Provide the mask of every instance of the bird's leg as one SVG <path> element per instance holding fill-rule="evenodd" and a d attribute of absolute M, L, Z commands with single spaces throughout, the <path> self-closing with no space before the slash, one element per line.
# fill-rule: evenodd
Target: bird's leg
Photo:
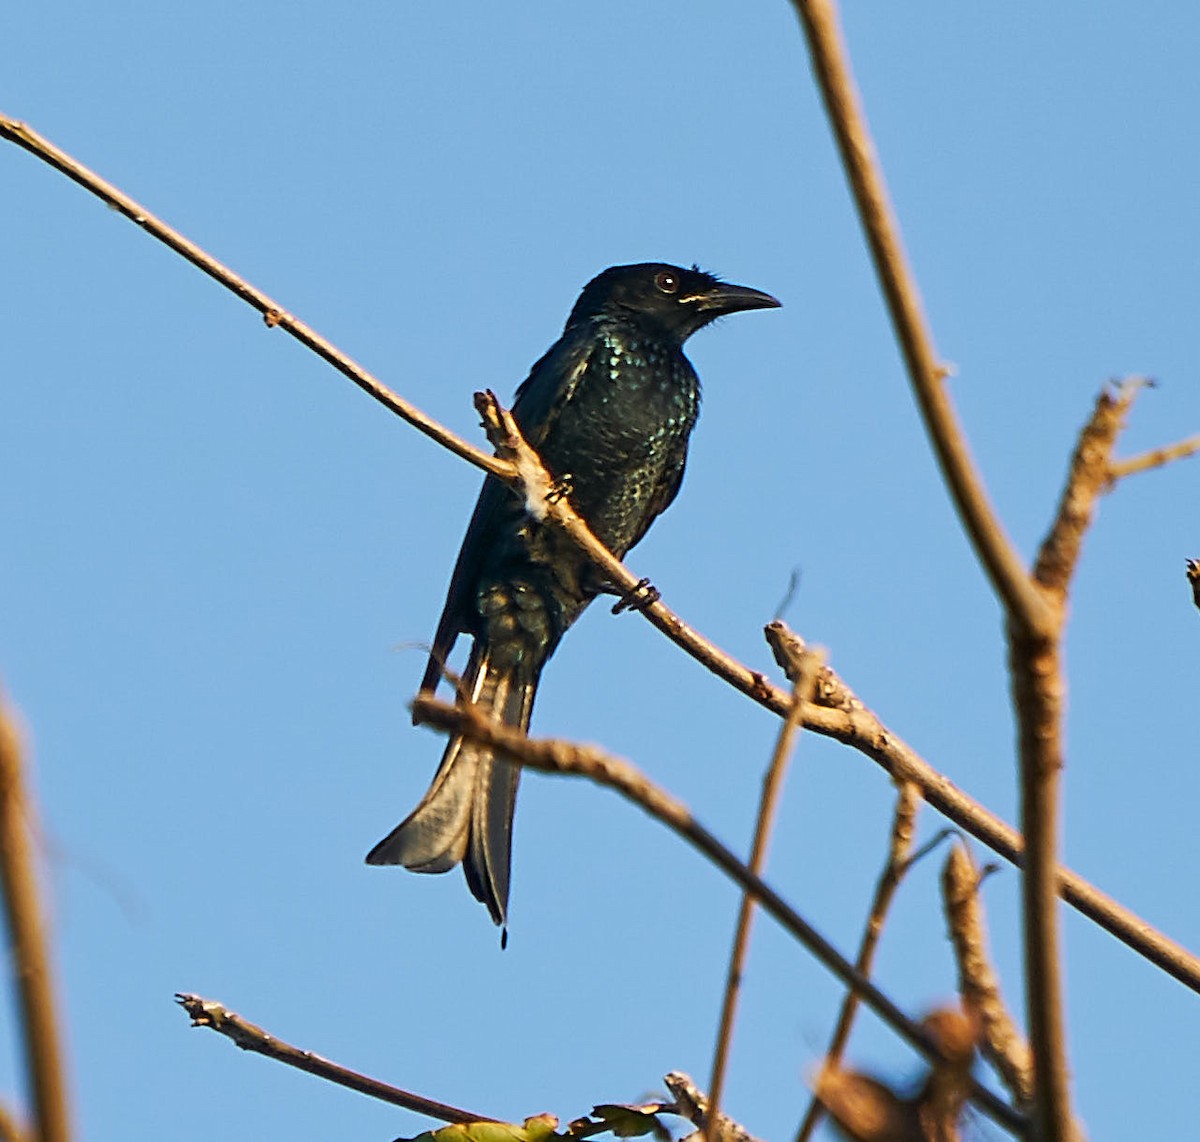
<path fill-rule="evenodd" d="M 612 607 L 612 613 L 616 615 L 626 611 L 643 611 L 661 598 L 661 594 L 648 578 L 642 578 L 630 590 L 623 592 L 612 592 L 621 594 L 618 600 Z"/>

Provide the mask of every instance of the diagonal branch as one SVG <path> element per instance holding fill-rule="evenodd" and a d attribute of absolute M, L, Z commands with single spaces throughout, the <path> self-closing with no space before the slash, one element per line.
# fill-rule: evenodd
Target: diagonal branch
<path fill-rule="evenodd" d="M 12 960 L 33 1108 L 33 1123 L 29 1133 L 40 1142 L 67 1142 L 71 1135 L 63 1057 L 45 925 L 29 833 L 31 805 L 23 784 L 21 746 L 16 728 L 0 698 L 0 885 L 12 947 Z"/>
<path fill-rule="evenodd" d="M 388 1103 L 446 1122 L 461 1123 L 494 1122 L 499 1120 L 480 1115 L 409 1092 L 351 1070 L 313 1053 L 284 1042 L 215 1001 L 186 993 L 178 993 L 176 999 L 196 1026 L 208 1027 L 227 1037 L 241 1049 L 256 1052 L 326 1080 Z"/>
<path fill-rule="evenodd" d="M 918 288 L 909 266 L 848 59 L 833 0 L 792 0 L 806 36 L 817 83 L 823 98 L 919 408 L 947 484 L 964 527 L 1006 611 L 1031 630 L 1048 630 L 1053 616 L 1031 583 L 1021 560 L 992 507 L 943 382 L 947 371 L 939 360 L 922 308 Z"/>
<path fill-rule="evenodd" d="M 16 1119 L 4 1105 L 0 1103 L 0 1142 L 34 1142 L 22 1128 Z"/>
<path fill-rule="evenodd" d="M 286 314 L 269 299 L 129 198 L 21 123 L 0 115 L 0 137 L 13 141 L 109 203 L 275 321 L 385 405 L 455 453 L 518 488 L 523 484 L 511 465 L 472 448 L 387 389 L 319 335 Z M 857 707 L 846 705 L 824 710 L 811 705 L 806 714 L 806 727 L 864 753 L 895 777 L 918 783 L 926 800 L 938 811 L 1005 858 L 1020 865 L 1022 844 L 1018 833 L 936 771 L 850 694 Z M 1200 960 L 1072 871 L 1061 868 L 1061 892 L 1068 903 L 1194 991 L 1200 992 Z M 691 627 L 659 601 L 640 609 L 657 629 L 708 670 L 778 716 L 785 716 L 791 704 L 787 692 L 773 685 L 763 673 L 749 669 Z M 563 499 L 548 511 L 615 584 L 631 592 L 641 581 L 600 544 Z"/>
<path fill-rule="evenodd" d="M 794 666 L 796 674 L 791 707 L 781 726 L 763 784 L 748 868 L 756 876 L 761 876 L 765 868 L 768 843 L 792 745 L 803 725 L 805 708 L 810 701 L 823 660 L 821 651 L 808 651 Z M 744 967 L 749 945 L 755 902 L 750 892 L 744 892 L 740 906 L 728 968 L 710 1084 L 710 1106 L 712 1114 L 705 1142 L 717 1142 L 716 1123 L 721 1101 Z"/>
<path fill-rule="evenodd" d="M 477 467 L 502 477 L 511 477 L 511 470 L 493 457 L 469 444 L 387 387 L 314 330 L 126 194 L 23 123 L 0 114 L 0 135 L 52 166 L 162 242 L 261 313 L 268 327 L 279 327 L 322 358 L 367 393 L 430 438 Z"/>
<path fill-rule="evenodd" d="M 890 998 L 866 978 L 769 885 L 754 873 L 693 817 L 687 807 L 658 787 L 632 765 L 596 747 L 549 739 L 531 739 L 518 730 L 491 720 L 474 705 L 450 705 L 424 694 L 412 702 L 413 720 L 485 745 L 511 761 L 547 773 L 582 776 L 609 786 L 682 837 L 752 896 L 788 932 L 842 982 L 859 993 L 863 1001 L 900 1036 L 929 1059 L 938 1061 L 942 1058 L 930 1034 L 901 1011 Z M 984 1087 L 972 1083 L 971 1098 L 1000 1125 L 1019 1134 L 1024 1128 L 1024 1119 Z"/>
<path fill-rule="evenodd" d="M 1109 468 L 1109 480 L 1110 484 L 1130 475 L 1155 469 L 1179 459 L 1187 458 L 1200 451 L 1200 435 L 1195 435 L 1174 444 L 1160 447 L 1126 459 L 1113 461 Z"/>
<path fill-rule="evenodd" d="M 965 794 L 921 757 L 897 735 L 891 732 L 831 668 L 825 667 L 818 682 L 815 701 L 806 712 L 806 728 L 847 744 L 875 761 L 896 780 L 918 784 L 924 800 L 957 825 L 1018 867 L 1023 867 L 1024 844 L 1020 833 Z M 1059 891 L 1064 900 L 1128 946 L 1191 989 L 1200 993 L 1200 959 L 1068 868 L 1059 865 Z M 779 621 L 768 624 L 764 634 L 782 665 L 804 642 Z"/>

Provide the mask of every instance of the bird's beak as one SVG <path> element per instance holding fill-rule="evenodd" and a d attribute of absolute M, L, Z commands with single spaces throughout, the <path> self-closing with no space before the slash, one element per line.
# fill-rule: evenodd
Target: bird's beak
<path fill-rule="evenodd" d="M 694 305 L 698 310 L 714 316 L 719 316 L 746 310 L 781 307 L 781 303 L 770 294 L 748 287 L 726 283 L 719 283 L 710 289 L 679 300 Z"/>

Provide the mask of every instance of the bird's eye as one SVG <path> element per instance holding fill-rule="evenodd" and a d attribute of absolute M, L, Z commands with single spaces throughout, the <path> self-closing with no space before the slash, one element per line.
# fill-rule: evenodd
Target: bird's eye
<path fill-rule="evenodd" d="M 672 294 L 676 293 L 679 287 L 679 281 L 676 275 L 670 272 L 662 271 L 655 276 L 654 282 L 658 290 L 666 294 Z"/>

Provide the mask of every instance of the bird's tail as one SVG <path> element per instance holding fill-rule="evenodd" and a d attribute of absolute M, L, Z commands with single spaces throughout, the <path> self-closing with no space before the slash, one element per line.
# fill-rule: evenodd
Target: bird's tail
<path fill-rule="evenodd" d="M 415 872 L 442 873 L 461 862 L 471 894 L 486 905 L 496 925 L 505 925 L 510 881 L 512 823 L 520 770 L 484 746 L 452 736 L 430 787 L 414 811 L 367 855 L 367 864 L 401 865 Z M 493 666 L 481 639 L 472 650 L 463 681 L 470 701 L 497 720 L 527 730 L 537 681 L 527 680 L 511 670 Z"/>

